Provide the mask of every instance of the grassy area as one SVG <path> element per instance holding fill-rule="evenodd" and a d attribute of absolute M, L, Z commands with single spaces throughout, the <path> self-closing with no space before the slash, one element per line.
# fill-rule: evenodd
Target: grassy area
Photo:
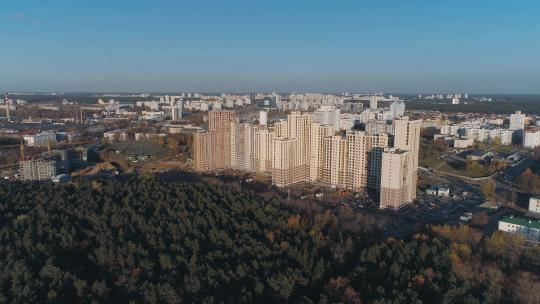
<path fill-rule="evenodd" d="M 517 151 L 525 153 L 529 153 L 531 151 L 529 150 L 519 146 L 507 145 L 485 144 L 487 143 L 477 143 L 476 145 L 476 149 L 481 150 L 489 151 L 495 153 L 512 153 Z"/>
<path fill-rule="evenodd" d="M 435 169 L 442 165 L 444 162 L 443 160 L 439 159 L 438 155 L 434 155 L 434 156 L 425 157 L 421 157 L 419 160 L 419 165 L 422 167 Z"/>

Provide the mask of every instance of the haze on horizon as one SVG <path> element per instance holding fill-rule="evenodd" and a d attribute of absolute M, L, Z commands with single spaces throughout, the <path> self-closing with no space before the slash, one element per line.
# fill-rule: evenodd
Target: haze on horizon
<path fill-rule="evenodd" d="M 515 4 L 504 1 L 384 1 L 219 1 L 125 1 L 95 1 L 82 3 L 77 1 L 0 0 L 0 35 L 3 39 L 0 54 L 0 90 L 17 91 L 117 91 L 133 92 L 186 91 L 227 92 L 272 91 L 366 92 L 375 91 L 398 92 L 540 93 L 540 4 L 536 1 L 521 1 Z"/>

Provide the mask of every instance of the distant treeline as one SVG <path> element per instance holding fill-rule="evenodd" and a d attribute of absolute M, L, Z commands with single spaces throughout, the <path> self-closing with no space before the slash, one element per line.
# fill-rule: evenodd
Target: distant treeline
<path fill-rule="evenodd" d="M 512 99 L 508 98 L 491 102 L 472 102 L 468 104 L 463 104 L 455 105 L 448 103 L 439 103 L 432 101 L 411 101 L 405 103 L 408 110 L 425 110 L 447 112 L 483 113 L 504 114 L 514 113 L 517 109 L 527 114 L 533 114 L 540 115 L 540 97 L 536 99 Z"/>

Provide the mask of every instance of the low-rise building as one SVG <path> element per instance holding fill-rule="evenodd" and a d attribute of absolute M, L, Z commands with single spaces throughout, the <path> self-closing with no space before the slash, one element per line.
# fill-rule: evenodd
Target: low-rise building
<path fill-rule="evenodd" d="M 23 138 L 25 142 L 28 146 L 45 146 L 58 143 L 57 142 L 57 141 L 55 133 L 51 132 L 43 132 L 33 135 L 27 135 L 23 136 Z"/>
<path fill-rule="evenodd" d="M 105 139 L 106 137 L 109 142 L 116 142 L 118 141 L 123 142 L 128 140 L 128 135 L 126 131 L 120 130 L 114 130 L 112 131 L 108 131 L 103 134 Z"/>
<path fill-rule="evenodd" d="M 524 237 L 528 240 L 536 241 L 540 241 L 540 221 L 535 219 L 531 219 L 527 218 L 510 216 L 500 219 L 498 225 L 498 229 L 505 232 L 514 234 L 519 235 Z"/>
<path fill-rule="evenodd" d="M 530 197 L 529 201 L 529 205 L 528 210 L 534 212 L 540 213 L 540 196 L 535 196 L 537 197 Z"/>
<path fill-rule="evenodd" d="M 474 143 L 474 139 L 472 138 L 455 138 L 453 142 L 453 147 L 457 149 L 463 149 L 471 147 Z"/>
<path fill-rule="evenodd" d="M 524 139 L 523 143 L 524 147 L 533 149 L 534 148 L 540 146 L 540 130 L 535 130 L 537 131 L 526 131 L 524 135 Z"/>
<path fill-rule="evenodd" d="M 449 197 L 450 195 L 450 189 L 446 187 L 439 187 L 437 191 L 437 195 L 440 197 Z"/>
<path fill-rule="evenodd" d="M 426 189 L 426 194 L 429 195 L 436 196 L 437 194 L 437 189 L 435 188 L 428 188 L 430 189 Z"/>

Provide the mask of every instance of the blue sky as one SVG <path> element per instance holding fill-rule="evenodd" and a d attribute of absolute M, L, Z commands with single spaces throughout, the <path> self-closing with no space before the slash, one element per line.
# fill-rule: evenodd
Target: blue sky
<path fill-rule="evenodd" d="M 323 92 L 338 91 L 363 92 L 375 91 L 398 92 L 540 93 L 540 1 L 455 0 L 437 1 L 394 0 L 369 1 L 355 0 L 221 1 L 118 0 L 112 1 L 0 0 L 0 89 L 11 91 L 315 91 Z"/>

